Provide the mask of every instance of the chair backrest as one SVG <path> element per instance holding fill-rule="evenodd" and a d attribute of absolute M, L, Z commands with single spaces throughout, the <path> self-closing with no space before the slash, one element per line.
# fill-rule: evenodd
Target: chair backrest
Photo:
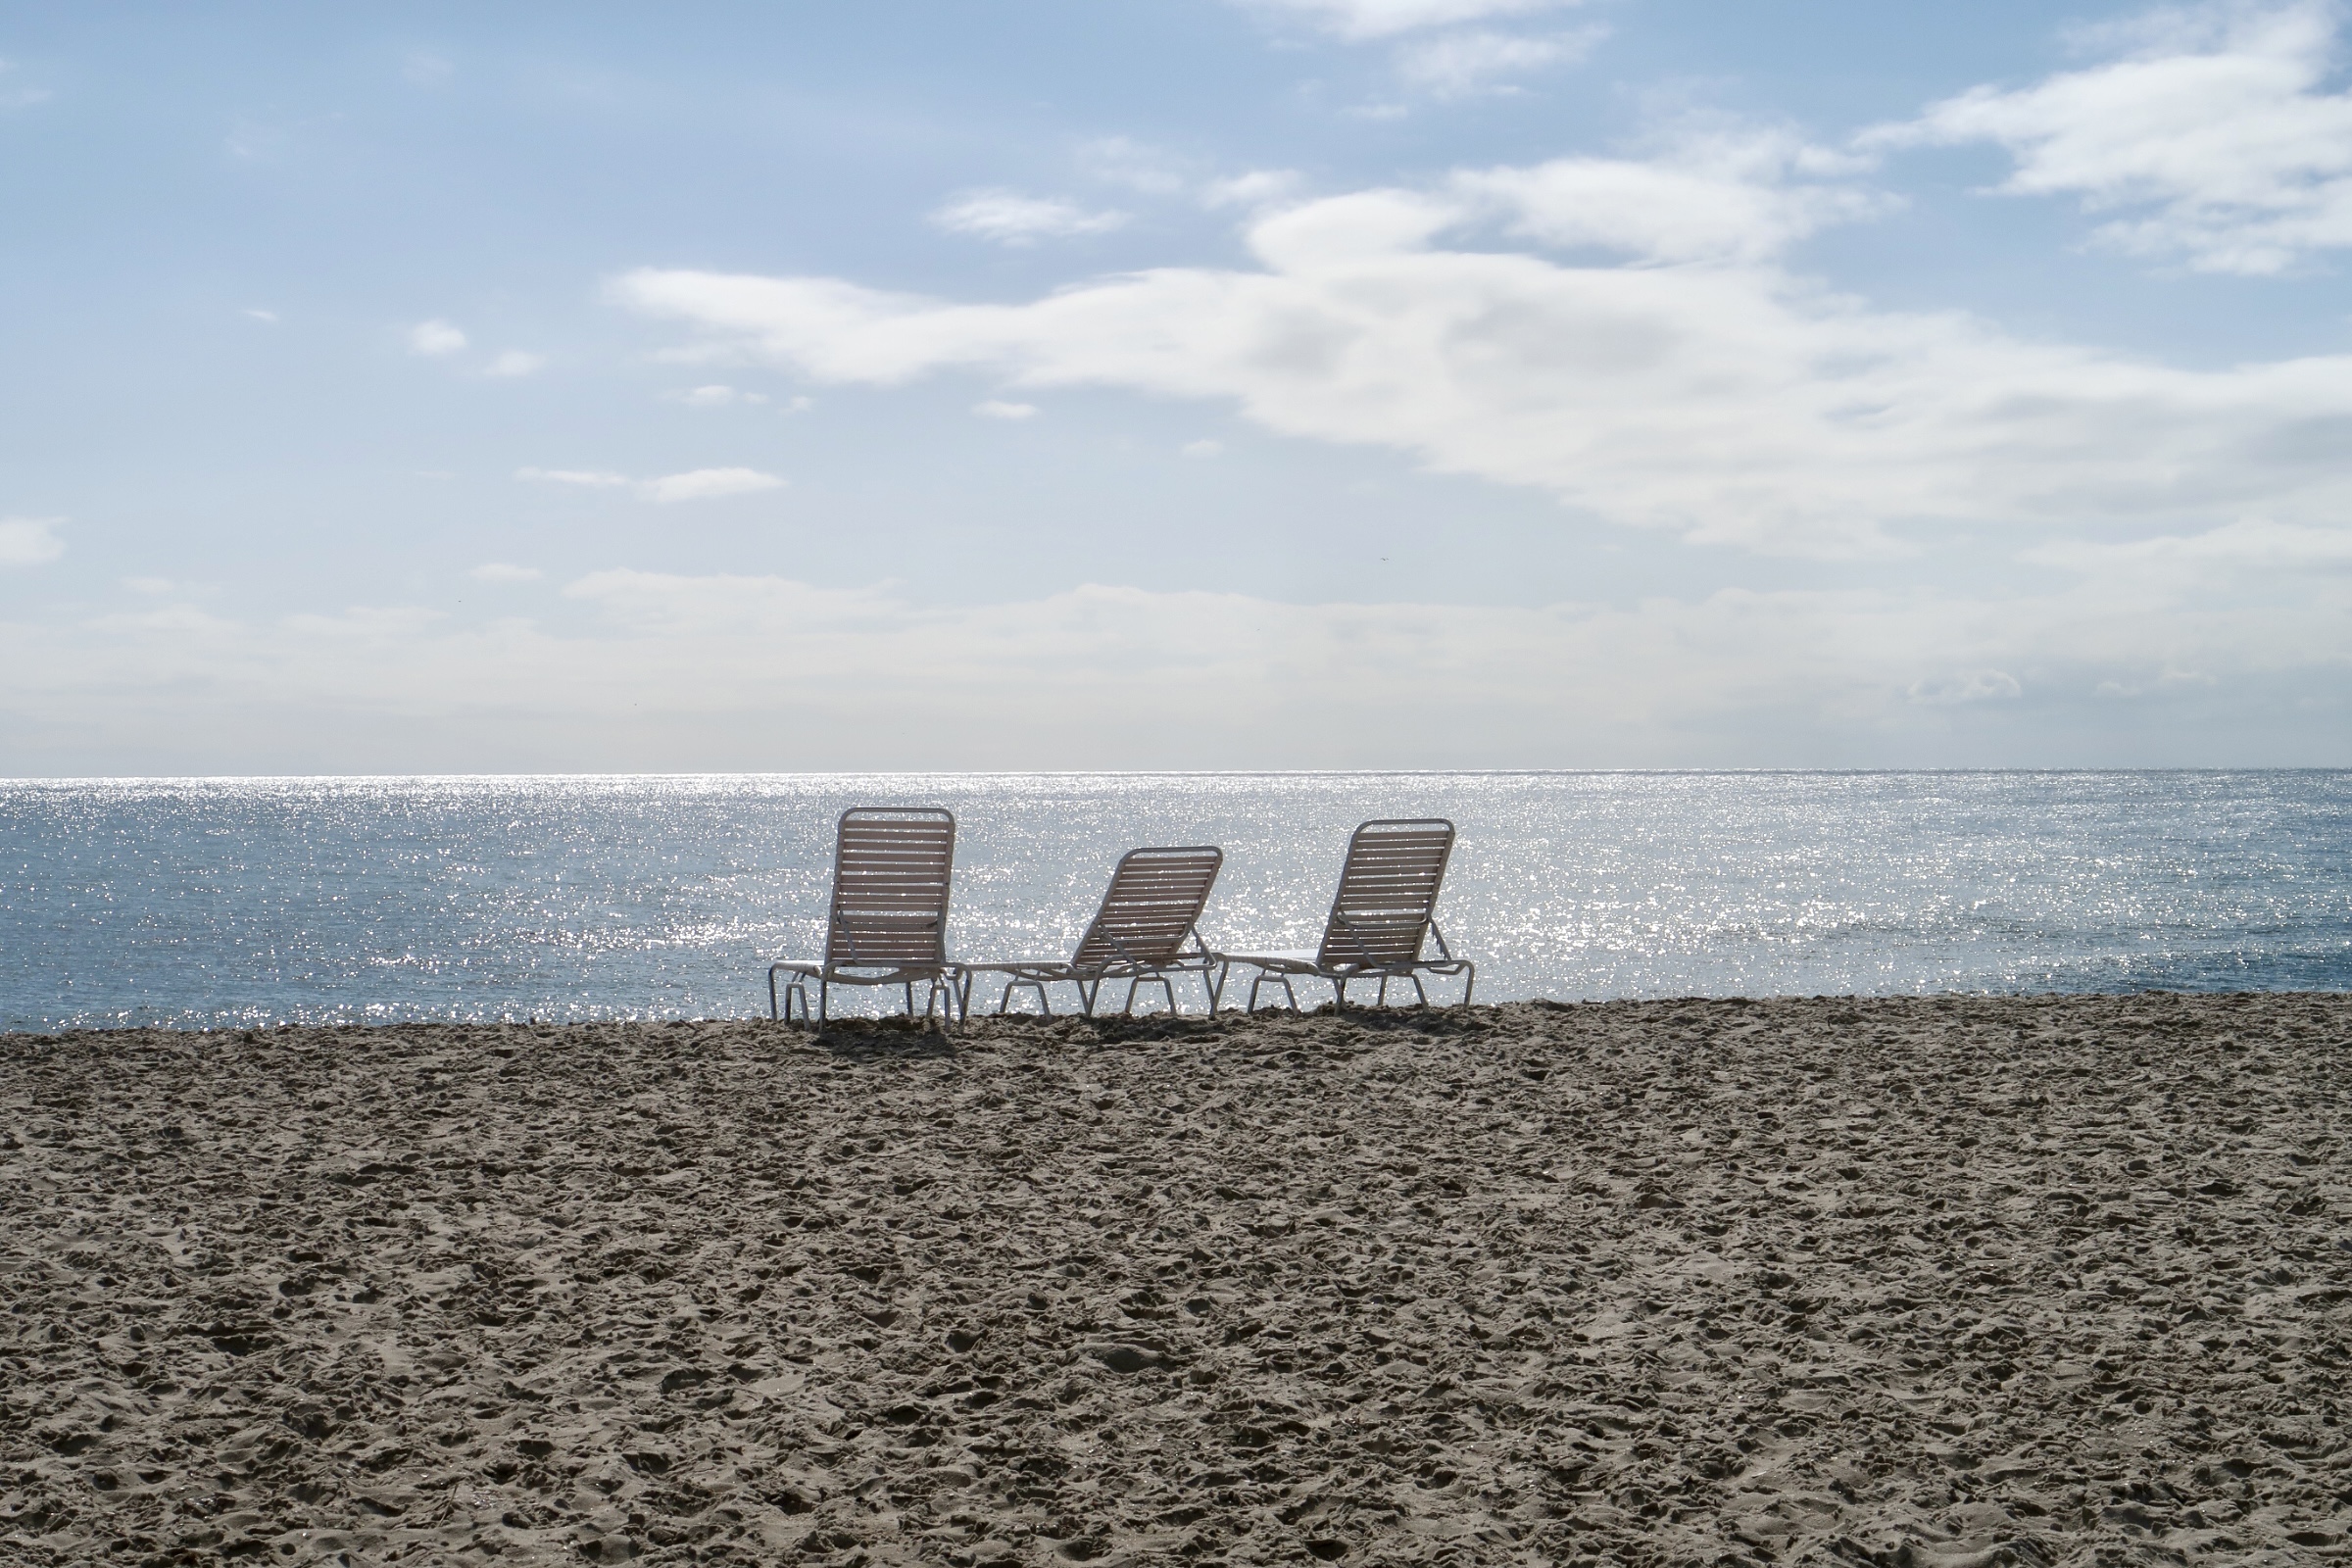
<path fill-rule="evenodd" d="M 1205 846 L 1142 848 L 1130 851 L 1119 861 L 1100 908 L 1073 956 L 1072 967 L 1083 970 L 1126 964 L 1151 965 L 1174 962 L 1197 924 L 1223 861 L 1221 849 Z"/>
<path fill-rule="evenodd" d="M 843 811 L 839 823 L 833 891 L 826 942 L 826 966 L 922 966 L 943 964 L 956 823 L 950 811 L 929 808 L 858 808 Z"/>
<path fill-rule="evenodd" d="M 1454 824 L 1443 819 L 1369 820 L 1354 830 L 1318 956 L 1320 966 L 1403 965 L 1418 959 L 1431 921 L 1455 836 Z"/>

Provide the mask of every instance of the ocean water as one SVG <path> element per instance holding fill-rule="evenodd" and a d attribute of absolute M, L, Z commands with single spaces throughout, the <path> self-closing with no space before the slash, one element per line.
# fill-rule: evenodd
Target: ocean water
<path fill-rule="evenodd" d="M 1228 859 L 1202 927 L 1220 947 L 1314 945 L 1351 826 L 1369 816 L 1446 815 L 1461 831 L 1439 920 L 1454 949 L 1478 960 L 1480 1000 L 2175 989 L 2343 989 L 2352 984 L 2352 771 L 2069 773 L 1533 773 L 738 776 L 0 781 L 0 1027 L 248 1026 L 286 1021 L 718 1016 L 765 1012 L 764 963 L 816 951 L 825 906 L 835 815 L 850 804 L 945 805 L 959 818 L 951 955 L 968 958 L 1067 956 L 1120 853 L 1134 845 L 1218 843 Z M 880 995 L 845 992 L 839 1011 L 871 1010 Z"/>

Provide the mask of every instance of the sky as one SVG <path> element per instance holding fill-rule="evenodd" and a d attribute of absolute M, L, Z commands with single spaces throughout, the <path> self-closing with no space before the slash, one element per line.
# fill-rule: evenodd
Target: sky
<path fill-rule="evenodd" d="M 11 6 L 0 30 L 0 775 L 1095 768 L 2238 766 L 2352 764 L 2352 117 L 2345 10 L 2331 4 L 1891 6 L 1828 0 L 1156 0 L 817 4 Z"/>

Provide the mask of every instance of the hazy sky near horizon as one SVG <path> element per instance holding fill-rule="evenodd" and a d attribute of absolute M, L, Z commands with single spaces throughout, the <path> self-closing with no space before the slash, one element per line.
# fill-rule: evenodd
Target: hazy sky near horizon
<path fill-rule="evenodd" d="M 2345 11 L 2334 5 L 1886 7 L 1849 0 L 1041 0 L 1024 4 L 12 6 L 0 26 L 0 774 L 895 768 L 2352 764 L 2352 155 Z"/>

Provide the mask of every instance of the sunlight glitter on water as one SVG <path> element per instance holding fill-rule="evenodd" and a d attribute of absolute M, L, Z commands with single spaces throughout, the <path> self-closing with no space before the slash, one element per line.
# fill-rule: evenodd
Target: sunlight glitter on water
<path fill-rule="evenodd" d="M 2352 773 L 2223 773 L 893 775 L 24 781 L 0 784 L 0 1028 L 163 1023 L 192 1026 L 353 1019 L 738 1015 L 765 1010 L 764 962 L 812 952 L 821 932 L 834 818 L 849 804 L 946 805 L 959 821 L 951 953 L 967 958 L 1066 956 L 1120 852 L 1141 844 L 1219 843 L 1229 858 L 1203 928 L 1218 945 L 1313 946 L 1351 826 L 1368 816 L 1447 815 L 1462 833 L 1439 917 L 1450 942 L 1479 959 L 1481 999 L 2112 989 L 2341 989 L 2352 982 Z"/>

